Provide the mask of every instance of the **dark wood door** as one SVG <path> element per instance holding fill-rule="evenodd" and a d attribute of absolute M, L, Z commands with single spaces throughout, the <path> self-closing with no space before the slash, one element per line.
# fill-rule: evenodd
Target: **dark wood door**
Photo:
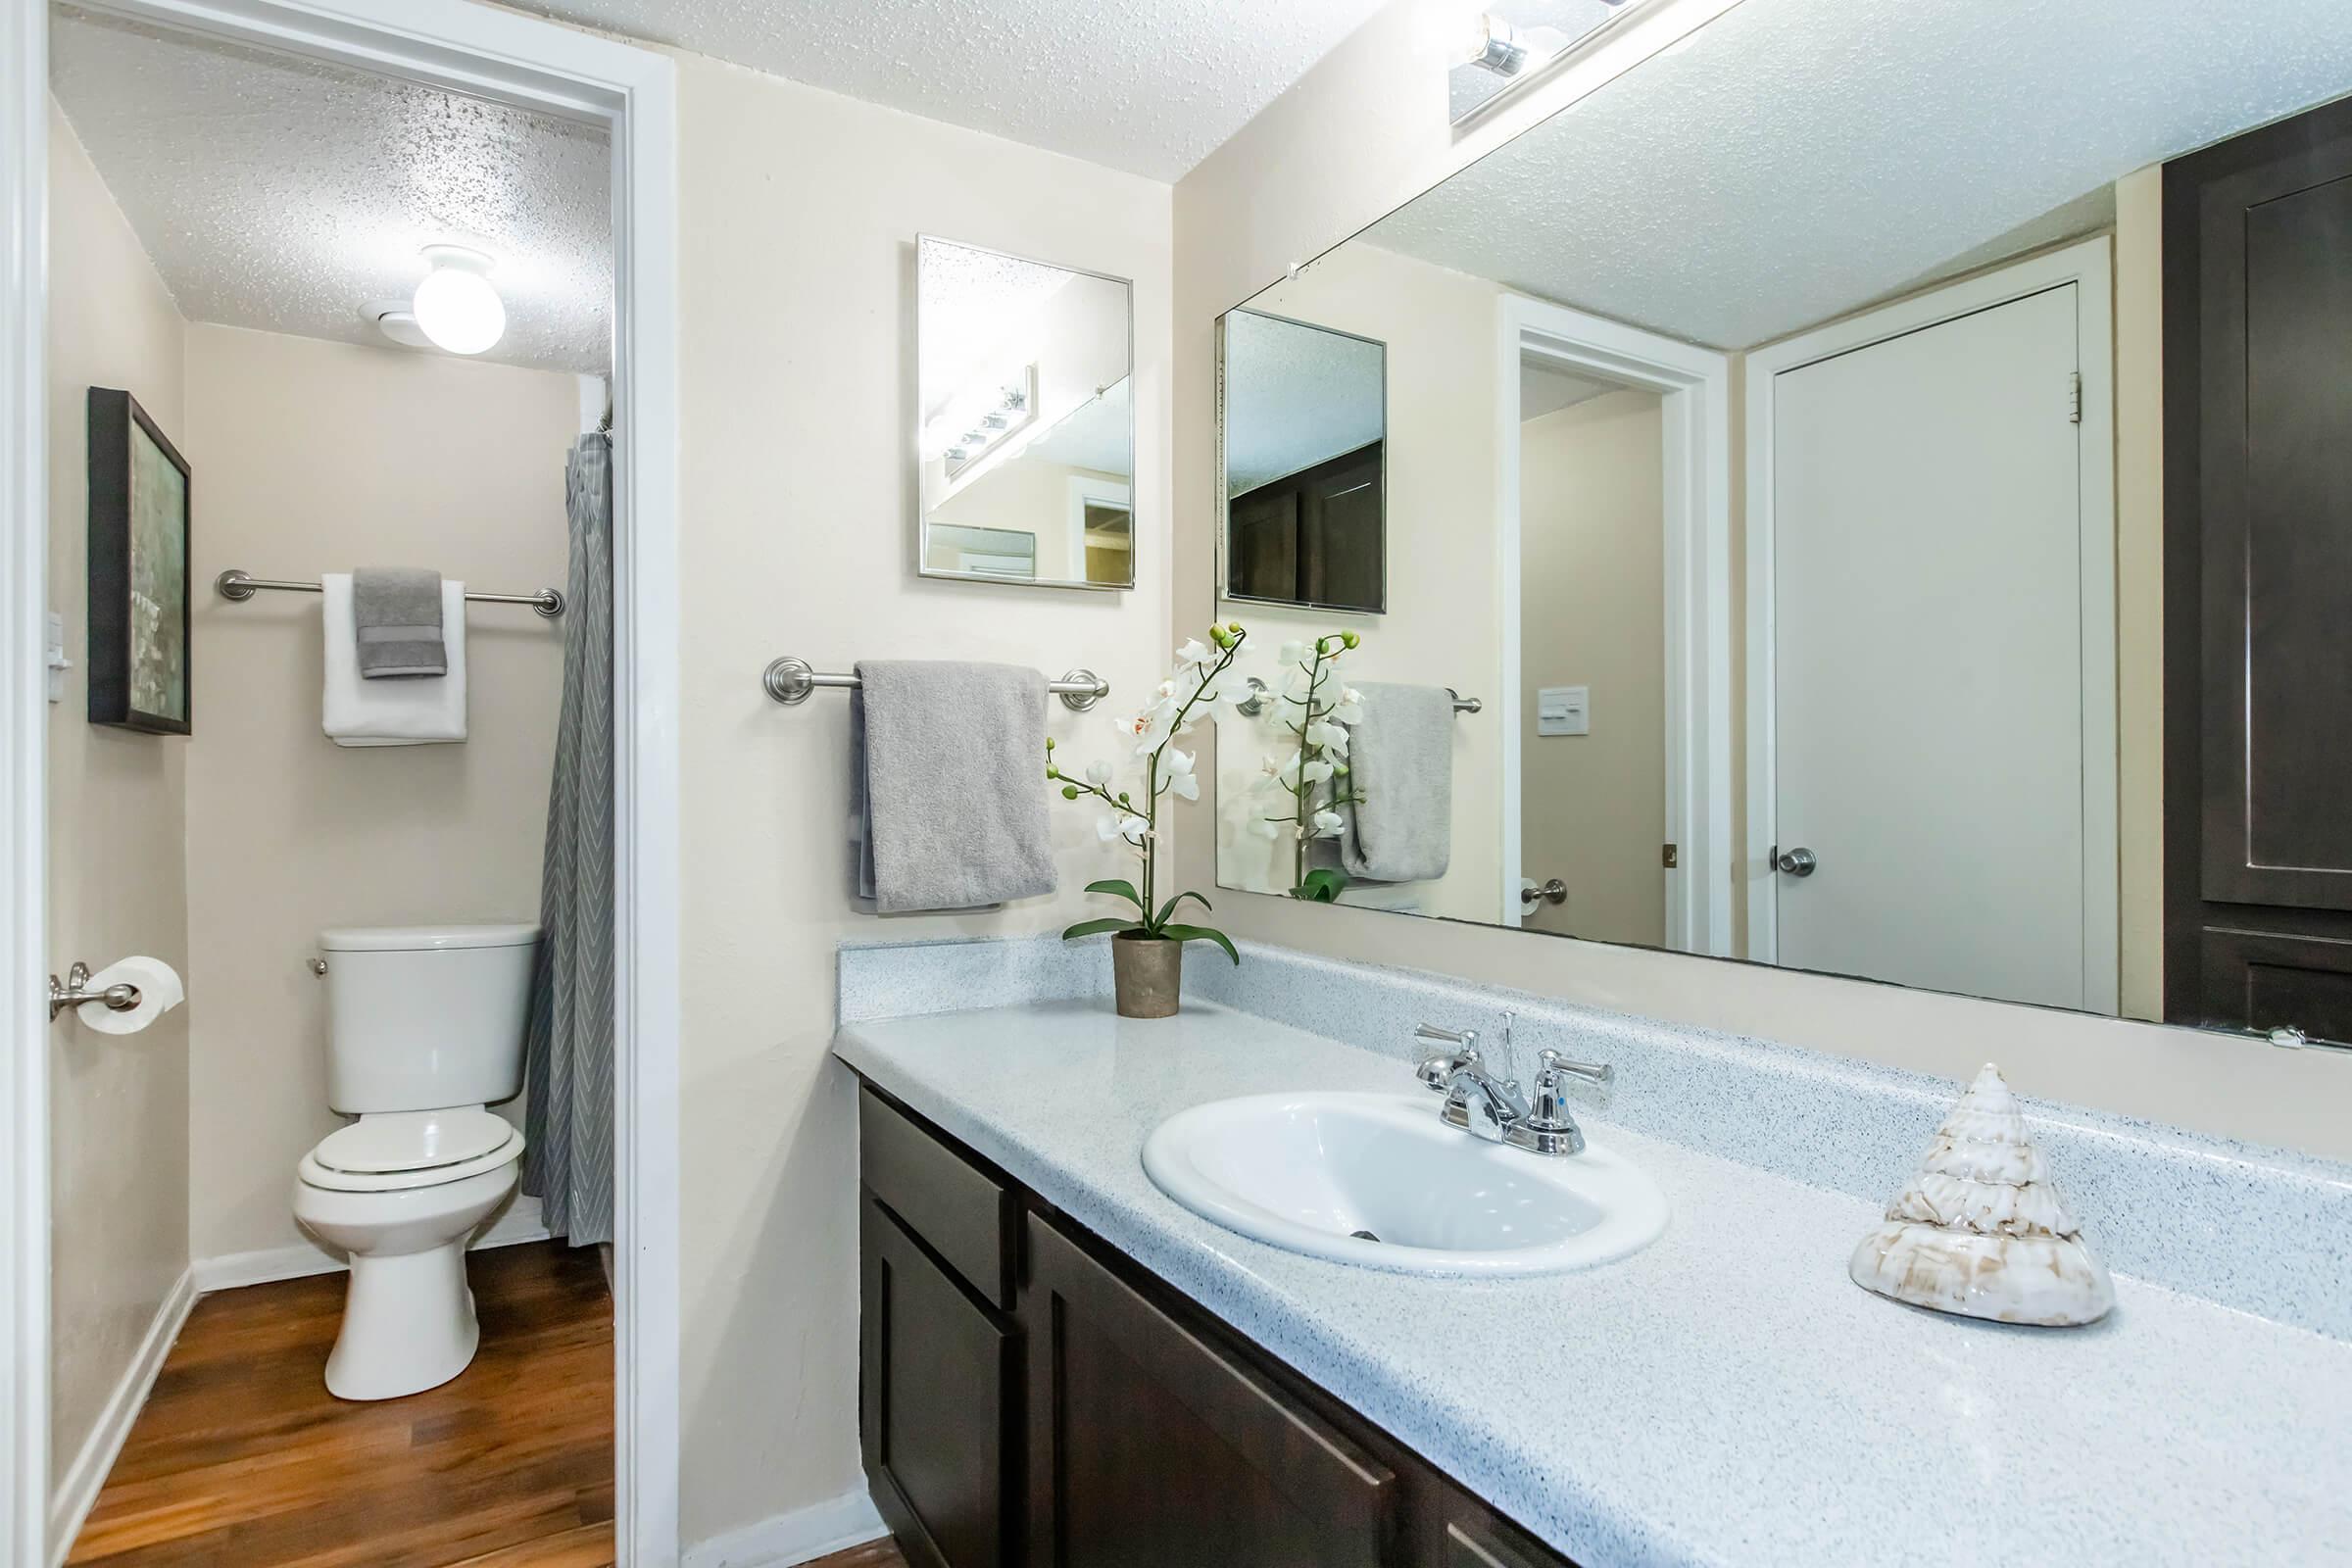
<path fill-rule="evenodd" d="M 1028 1347 L 1029 1564 L 1036 1568 L 1379 1568 L 1400 1563 L 1396 1476 L 1376 1458 L 1233 1357 L 1165 1313 L 1039 1217 L 1030 1216 L 1027 1230 L 1029 1276 L 1021 1306 Z"/>
<path fill-rule="evenodd" d="M 877 1506 L 913 1568 L 1009 1568 L 1018 1504 L 1008 1482 L 1018 1448 L 1017 1326 L 999 1316 L 867 1191 L 859 1199 L 862 1264 L 860 1431 L 862 1455 Z"/>
<path fill-rule="evenodd" d="M 2171 1021 L 2264 1029 L 2292 1025 L 2316 1036 L 2352 1041 L 2352 818 L 2343 782 L 2352 775 L 2352 107 L 2339 103 L 2171 163 L 2165 171 L 2166 576 L 2166 1017 Z"/>

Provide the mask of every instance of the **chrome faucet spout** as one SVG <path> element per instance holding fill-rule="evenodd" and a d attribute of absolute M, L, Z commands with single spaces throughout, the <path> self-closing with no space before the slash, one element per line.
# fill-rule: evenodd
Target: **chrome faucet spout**
<path fill-rule="evenodd" d="M 1416 1068 L 1416 1077 L 1430 1090 L 1445 1095 L 1442 1119 L 1481 1139 L 1546 1155 L 1571 1155 L 1581 1152 L 1587 1144 L 1567 1105 L 1563 1082 L 1570 1077 L 1606 1085 L 1613 1075 L 1606 1065 L 1566 1061 L 1554 1051 L 1544 1051 L 1533 1105 L 1521 1098 L 1518 1082 L 1494 1078 L 1485 1069 L 1475 1031 L 1453 1031 L 1423 1023 L 1415 1032 L 1418 1039 L 1455 1044 L 1460 1049 L 1428 1056 Z"/>

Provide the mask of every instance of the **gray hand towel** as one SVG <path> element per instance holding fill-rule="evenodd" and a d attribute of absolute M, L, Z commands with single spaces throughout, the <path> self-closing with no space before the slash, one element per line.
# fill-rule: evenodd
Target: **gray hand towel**
<path fill-rule="evenodd" d="M 1045 678 L 1033 669 L 1002 664 L 887 661 L 857 664 L 862 687 L 852 692 L 852 837 L 858 844 L 858 893 L 882 913 L 971 908 L 1053 893 L 1057 881 L 1050 842 L 1045 767 Z"/>
<path fill-rule="evenodd" d="M 448 673 L 447 651 L 444 638 L 442 578 L 437 571 L 418 568 L 356 568 L 351 577 L 359 676 L 365 679 L 437 677 Z"/>
<path fill-rule="evenodd" d="M 1451 694 L 1440 687 L 1361 682 L 1363 716 L 1350 730 L 1349 782 L 1365 799 L 1346 811 L 1340 846 L 1341 864 L 1351 878 L 1391 883 L 1434 880 L 1445 875 L 1449 865 L 1451 827 L 1451 764 L 1454 717 Z"/>

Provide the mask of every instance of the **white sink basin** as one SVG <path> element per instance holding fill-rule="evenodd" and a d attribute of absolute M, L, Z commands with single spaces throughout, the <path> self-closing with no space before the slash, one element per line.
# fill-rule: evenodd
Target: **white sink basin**
<path fill-rule="evenodd" d="M 1662 1193 L 1640 1168 L 1597 1144 L 1573 1156 L 1547 1157 L 1482 1141 L 1441 1121 L 1438 1097 L 1348 1093 L 1302 1093 L 1242 1097 L 1181 1111 L 1152 1131 L 1142 1152 L 1147 1174 L 1168 1197 L 1216 1224 L 1288 1250 L 1374 1269 L 1422 1274 L 1506 1276 L 1563 1272 L 1608 1262 L 1636 1252 L 1663 1232 L 1671 1210 Z"/>

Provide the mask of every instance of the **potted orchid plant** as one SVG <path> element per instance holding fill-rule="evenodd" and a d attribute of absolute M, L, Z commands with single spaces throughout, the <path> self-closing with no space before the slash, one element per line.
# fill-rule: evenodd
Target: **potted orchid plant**
<path fill-rule="evenodd" d="M 1348 631 L 1320 636 L 1312 644 L 1285 643 L 1277 658 L 1283 673 L 1275 721 L 1293 745 L 1288 759 L 1267 757 L 1258 787 L 1288 796 L 1276 814 L 1263 814 L 1252 827 L 1261 835 L 1278 842 L 1287 837 L 1293 845 L 1292 897 L 1312 902 L 1334 902 L 1348 883 L 1344 871 L 1334 866 L 1308 867 L 1313 844 L 1336 838 L 1346 829 L 1344 810 L 1364 799 L 1349 775 L 1349 728 L 1363 717 L 1364 695 L 1339 679 L 1337 664 L 1342 656 L 1361 645 L 1359 633 Z"/>
<path fill-rule="evenodd" d="M 1177 651 L 1174 674 L 1158 687 L 1150 706 L 1126 727 L 1135 757 L 1143 760 L 1142 793 L 1113 789 L 1116 773 L 1109 762 L 1093 761 L 1077 777 L 1063 771 L 1054 757 L 1054 741 L 1047 740 L 1047 775 L 1066 801 L 1095 801 L 1105 808 L 1097 830 L 1104 842 L 1125 842 L 1139 857 L 1138 877 L 1096 880 L 1086 891 L 1122 899 L 1136 906 L 1136 914 L 1080 921 L 1062 932 L 1065 940 L 1111 932 L 1117 1010 L 1123 1017 L 1171 1017 L 1179 1008 L 1182 948 L 1190 942 L 1214 942 L 1238 965 L 1238 949 L 1221 931 L 1173 919 L 1187 899 L 1209 910 L 1209 900 L 1191 890 L 1178 891 L 1154 906 L 1159 892 L 1159 812 L 1164 797 L 1199 800 L 1196 756 L 1174 746 L 1203 712 L 1247 698 L 1243 683 L 1224 680 L 1248 635 L 1239 621 L 1210 627 L 1208 645 L 1190 639 Z"/>

